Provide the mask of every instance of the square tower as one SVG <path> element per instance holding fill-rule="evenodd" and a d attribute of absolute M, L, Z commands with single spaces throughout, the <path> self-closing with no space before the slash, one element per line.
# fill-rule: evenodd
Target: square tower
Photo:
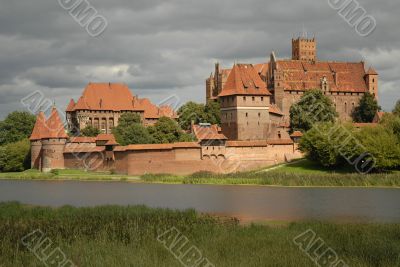
<path fill-rule="evenodd" d="M 252 64 L 235 64 L 231 72 L 223 89 L 219 95 L 219 99 L 221 104 L 221 126 L 223 134 L 231 140 L 267 140 L 269 134 L 270 126 L 269 109 L 271 93 L 267 90 L 265 81 L 263 82 Z"/>
<path fill-rule="evenodd" d="M 294 60 L 298 60 L 314 62 L 317 60 L 317 44 L 315 38 L 311 39 L 303 38 L 300 37 L 296 39 L 292 39 L 292 59 Z"/>

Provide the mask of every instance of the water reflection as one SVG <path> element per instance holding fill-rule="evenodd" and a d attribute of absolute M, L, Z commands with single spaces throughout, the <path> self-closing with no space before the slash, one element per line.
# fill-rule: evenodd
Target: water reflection
<path fill-rule="evenodd" d="M 331 188 L 327 189 L 315 188 L 276 188 L 253 186 L 221 186 L 199 185 L 173 185 L 139 184 L 112 182 L 89 182 L 67 181 L 62 182 L 46 181 L 19 181 L 1 180 L 0 185 L 0 201 L 19 201 L 26 204 L 53 206 L 71 205 L 76 206 L 92 206 L 113 204 L 118 205 L 135 205 L 142 204 L 152 207 L 179 209 L 195 208 L 197 211 L 236 216 L 245 220 L 297 220 L 312 219 L 336 221 L 389 222 L 400 222 L 400 189 L 394 189 Z"/>

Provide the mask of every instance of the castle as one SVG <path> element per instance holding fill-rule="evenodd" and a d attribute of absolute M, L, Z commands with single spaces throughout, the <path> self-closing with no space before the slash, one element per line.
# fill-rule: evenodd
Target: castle
<path fill-rule="evenodd" d="M 292 41 L 292 60 L 277 60 L 273 52 L 269 63 L 255 65 L 249 64 L 234 64 L 232 69 L 220 69 L 217 63 L 215 67 L 215 73 L 206 81 L 206 96 L 208 101 L 219 101 L 221 105 L 221 126 L 206 124 L 192 125 L 192 132 L 197 138 L 197 142 L 190 142 L 167 144 L 144 144 L 121 146 L 116 142 L 111 132 L 112 127 L 118 125 L 119 116 L 125 112 L 139 113 L 145 125 L 152 125 L 162 116 L 177 118 L 176 113 L 168 107 L 157 107 L 147 100 L 133 96 L 128 87 L 122 84 L 89 84 L 78 101 L 71 101 L 67 109 L 67 124 L 70 132 L 78 132 L 89 124 L 103 131 L 98 137 L 69 137 L 55 107 L 52 111 L 50 117 L 46 119 L 43 112 L 39 113 L 31 137 L 32 167 L 44 171 L 55 169 L 85 169 L 98 171 L 111 170 L 117 173 L 132 175 L 140 175 L 148 173 L 163 173 L 188 174 L 200 171 L 223 173 L 251 170 L 289 161 L 302 156 L 297 149 L 297 141 L 302 136 L 301 132 L 288 133 L 288 119 L 290 106 L 301 98 L 305 91 L 318 88 L 333 101 L 341 119 L 346 120 L 350 119 L 351 111 L 358 103 L 363 94 L 370 92 L 378 96 L 378 74 L 371 68 L 365 71 L 364 63 L 323 62 L 317 60 L 316 40 L 300 38 Z"/>
<path fill-rule="evenodd" d="M 147 98 L 141 99 L 137 96 L 133 96 L 130 90 L 125 84 L 104 83 L 89 83 L 84 90 L 82 95 L 76 103 L 72 98 L 66 110 L 66 116 L 68 124 L 68 131 L 74 134 L 78 134 L 81 130 L 90 125 L 98 129 L 103 133 L 110 134 L 112 128 L 118 126 L 118 120 L 122 113 L 129 112 L 137 114 L 141 117 L 142 122 L 147 126 L 156 123 L 160 117 L 177 118 L 177 115 L 171 107 L 167 106 L 162 106 L 158 107 L 152 103 Z"/>
<path fill-rule="evenodd" d="M 364 62 L 349 62 L 319 61 L 317 57 L 317 42 L 315 38 L 309 39 L 300 37 L 296 39 L 292 39 L 292 58 L 281 60 L 277 59 L 274 52 L 271 53 L 269 62 L 260 64 L 250 65 L 257 72 L 259 77 L 271 94 L 271 102 L 276 111 L 284 115 L 284 120 L 287 124 L 291 105 L 297 102 L 306 91 L 312 89 L 320 89 L 331 99 L 335 106 L 341 120 L 350 120 L 352 112 L 359 103 L 359 101 L 366 92 L 371 92 L 378 100 L 378 73 L 371 67 L 366 70 Z M 206 81 L 206 95 L 207 101 L 211 100 L 215 101 L 220 99 L 227 84 L 231 73 L 235 69 L 235 65 L 232 69 L 221 69 L 218 63 L 215 66 L 215 71 Z"/>

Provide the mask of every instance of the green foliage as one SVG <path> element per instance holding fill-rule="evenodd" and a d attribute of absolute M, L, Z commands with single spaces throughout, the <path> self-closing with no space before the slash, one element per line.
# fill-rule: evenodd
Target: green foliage
<path fill-rule="evenodd" d="M 352 115 L 353 119 L 355 122 L 366 123 L 371 123 L 377 111 L 381 110 L 381 108 L 378 104 L 376 100 L 374 95 L 368 92 L 364 94 L 364 95 L 361 99 L 359 105 L 354 110 Z"/>
<path fill-rule="evenodd" d="M 219 102 L 209 101 L 206 105 L 193 102 L 189 102 L 184 105 L 178 110 L 179 120 L 179 125 L 185 130 L 190 130 L 192 121 L 196 124 L 203 123 L 220 124 L 220 106 Z"/>
<path fill-rule="evenodd" d="M 368 153 L 372 154 L 375 159 L 375 165 L 376 169 L 381 170 L 395 169 L 400 167 L 400 145 L 399 140 L 392 130 L 384 127 L 380 125 L 376 127 L 366 127 L 361 129 L 357 134 L 358 138 Z"/>
<path fill-rule="evenodd" d="M 297 103 L 293 104 L 290 109 L 290 120 L 292 131 L 306 131 L 312 128 L 315 123 L 322 122 L 334 122 L 336 117 L 338 116 L 337 112 L 336 112 L 331 100 L 323 94 L 321 90 L 315 89 L 306 92 Z"/>
<path fill-rule="evenodd" d="M 100 134 L 100 130 L 97 128 L 93 126 L 89 125 L 88 126 L 81 130 L 81 134 L 82 136 L 91 137 L 95 137 L 99 135 Z"/>
<path fill-rule="evenodd" d="M 120 124 L 112 130 L 113 133 L 118 143 L 124 146 L 124 145 L 135 144 L 149 144 L 154 143 L 154 139 L 153 138 L 150 134 L 147 128 L 145 128 L 142 124 L 138 123 L 133 123 L 128 126 L 124 124 L 120 125 Z"/>
<path fill-rule="evenodd" d="M 5 172 L 20 172 L 26 169 L 30 168 L 30 143 L 28 139 L 25 139 L 20 141 L 2 146 L 0 146 L 0 171 Z"/>
<path fill-rule="evenodd" d="M 382 126 L 391 131 L 392 131 L 392 133 L 396 135 L 400 143 L 400 116 L 394 115 L 396 114 L 385 113 L 380 123 Z"/>
<path fill-rule="evenodd" d="M 400 101 L 399 99 L 396 103 L 396 104 L 393 110 L 393 114 L 397 116 L 400 116 Z"/>
<path fill-rule="evenodd" d="M 322 166 L 329 167 L 337 167 L 346 163 L 346 158 L 350 160 L 362 153 L 357 145 L 357 141 L 354 137 L 352 126 L 348 125 L 344 125 L 339 123 L 329 123 L 318 123 L 310 130 L 306 132 L 300 140 L 299 149 L 306 154 L 309 159 L 319 162 Z M 342 141 L 346 140 L 346 142 Z"/>
<path fill-rule="evenodd" d="M 21 238 L 37 229 L 41 229 L 52 242 L 51 248 L 59 247 L 67 257 L 77 266 L 179 266 L 180 262 L 157 239 L 162 233 L 174 227 L 189 240 L 186 247 L 182 249 L 182 253 L 194 244 L 214 266 L 310 266 L 314 264 L 298 247 L 292 244 L 293 238 L 311 229 L 324 241 L 327 247 L 332 247 L 348 266 L 399 266 L 399 248 L 400 224 L 372 224 L 348 223 L 338 224 L 323 222 L 280 222 L 264 224 L 239 225 L 237 220 L 231 218 L 219 219 L 200 214 L 192 210 L 178 211 L 159 209 L 152 209 L 141 206 L 120 207 L 112 206 L 89 208 L 76 208 L 68 206 L 60 208 L 28 207 L 14 202 L 0 204 L 0 235 L 2 239 L 0 246 L 0 261 L 3 266 L 43 266 L 42 262 L 36 258 L 34 254 L 21 243 Z M 172 235 L 171 243 L 176 235 Z"/>
<path fill-rule="evenodd" d="M 179 142 L 190 141 L 194 140 L 187 134 L 185 134 L 181 128 L 175 120 L 165 117 L 161 117 L 157 123 L 153 126 L 149 126 L 149 131 L 155 143 L 161 144 Z"/>
<path fill-rule="evenodd" d="M 118 125 L 122 127 L 127 127 L 132 125 L 135 124 L 141 123 L 141 118 L 139 114 L 135 113 L 123 113 L 120 117 L 118 121 Z"/>
<path fill-rule="evenodd" d="M 213 124 L 220 125 L 221 123 L 221 122 L 220 103 L 216 101 L 208 101 L 206 105 L 204 110 L 206 115 L 207 122 Z"/>
<path fill-rule="evenodd" d="M 186 103 L 186 104 L 179 108 L 178 112 L 179 118 L 179 125 L 183 128 L 181 129 L 190 130 L 192 121 L 196 124 L 207 121 L 207 117 L 205 111 L 205 105 L 203 104 L 199 104 L 191 101 Z"/>
<path fill-rule="evenodd" d="M 0 121 L 0 146 L 3 145 L 16 142 L 24 139 L 29 137 L 31 134 L 36 120 L 35 116 L 27 112 L 14 111 L 7 116 L 4 121 Z"/>

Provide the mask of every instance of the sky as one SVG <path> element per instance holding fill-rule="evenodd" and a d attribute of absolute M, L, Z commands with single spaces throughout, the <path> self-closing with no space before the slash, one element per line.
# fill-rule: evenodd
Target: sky
<path fill-rule="evenodd" d="M 100 36 L 91 36 L 60 3 L 78 0 L 0 0 L 0 120 L 13 110 L 26 110 L 21 100 L 37 90 L 63 110 L 71 98 L 78 99 L 88 82 L 112 82 L 127 84 L 135 95 L 149 98 L 156 104 L 174 99 L 175 105 L 190 101 L 205 102 L 205 80 L 214 69 L 214 63 L 219 62 L 224 68 L 230 68 L 235 63 L 267 63 L 271 51 L 275 51 L 277 58 L 289 58 L 291 54 L 291 37 L 306 33 L 310 36 L 316 36 L 318 43 L 318 58 L 322 60 L 349 61 L 365 61 L 367 66 L 372 65 L 379 73 L 380 104 L 384 110 L 390 111 L 400 96 L 400 2 L 396 0 L 358 0 L 359 5 L 376 20 L 376 29 L 369 35 L 362 38 L 329 4 L 328 0 L 281 0 L 277 1 L 263 0 L 115 0 L 87 0 L 107 22 L 107 26 Z"/>

